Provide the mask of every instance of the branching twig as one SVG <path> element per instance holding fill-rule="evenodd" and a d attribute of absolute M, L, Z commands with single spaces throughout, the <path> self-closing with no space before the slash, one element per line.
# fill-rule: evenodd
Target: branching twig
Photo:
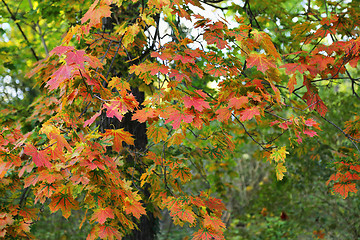
<path fill-rule="evenodd" d="M 9 13 L 11 17 L 11 18 L 15 23 L 25 40 L 28 44 L 28 46 L 29 46 L 32 53 L 35 59 L 38 61 L 40 60 L 38 56 L 36 55 L 35 51 L 31 45 L 31 44 L 27 37 L 23 31 L 19 23 L 18 23 L 16 18 L 11 11 L 9 7 L 5 1 L 6 0 L 2 0 L 2 1 L 7 9 L 7 10 Z"/>

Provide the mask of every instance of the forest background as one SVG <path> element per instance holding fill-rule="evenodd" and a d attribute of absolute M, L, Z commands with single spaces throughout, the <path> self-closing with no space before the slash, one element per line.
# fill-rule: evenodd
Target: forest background
<path fill-rule="evenodd" d="M 0 132 L 0 238 L 8 239 L 191 239 L 360 239 L 360 201 L 356 186 L 359 179 L 359 73 L 358 66 L 359 56 L 360 7 L 357 1 L 308 0 L 304 1 L 288 0 L 239 1 L 213 0 L 83 1 L 45 0 L 1 0 L 0 15 Z"/>

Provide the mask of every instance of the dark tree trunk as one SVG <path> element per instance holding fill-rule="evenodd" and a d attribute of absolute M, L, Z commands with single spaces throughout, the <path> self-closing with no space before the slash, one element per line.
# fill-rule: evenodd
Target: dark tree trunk
<path fill-rule="evenodd" d="M 106 117 L 106 113 L 104 111 L 101 116 L 101 120 L 99 124 L 99 128 L 101 132 L 105 132 L 106 129 L 119 129 L 121 128 L 129 132 L 133 135 L 134 139 L 134 146 L 125 146 L 136 152 L 139 151 L 143 152 L 146 148 L 148 141 L 146 133 L 146 123 L 141 123 L 132 120 L 132 113 L 128 112 L 124 117 L 121 122 L 116 118 L 110 118 Z M 145 216 L 144 214 L 140 219 L 140 222 L 137 224 L 138 230 L 134 230 L 131 234 L 127 235 L 124 239 L 129 240 L 153 240 L 156 238 L 156 234 L 158 230 L 158 219 L 156 219 L 151 211 L 147 211 Z M 135 168 L 141 175 L 144 171 L 143 165 L 135 163 L 140 159 L 134 159 L 132 155 L 128 155 L 126 159 L 127 160 L 126 164 Z M 144 101 L 144 92 L 139 91 L 138 88 L 132 88 L 132 93 L 141 106 Z M 143 199 L 147 200 L 150 196 L 150 193 L 146 184 L 140 189 Z M 138 189 L 139 187 L 140 183 L 134 183 Z M 147 207 L 146 203 L 142 202 L 146 205 L 143 207 Z"/>
<path fill-rule="evenodd" d="M 125 115 L 123 119 L 120 123 L 120 127 L 129 132 L 133 135 L 135 140 L 133 149 L 136 151 L 145 151 L 148 141 L 146 133 L 146 123 L 140 123 L 136 121 L 131 120 L 133 114 L 129 112 Z M 158 220 L 154 217 L 153 212 L 147 211 L 146 216 L 145 215 L 140 218 L 140 223 L 136 226 L 138 226 L 138 230 L 134 230 L 131 234 L 125 237 L 126 240 L 151 240 L 155 239 L 157 231 Z M 145 99 L 144 92 L 140 92 L 138 88 L 132 88 L 132 93 L 141 106 Z M 144 171 L 143 165 L 135 163 L 133 157 L 129 156 L 127 157 L 128 163 L 132 164 L 141 175 Z M 150 193 L 146 184 L 141 189 L 144 199 L 149 199 Z M 137 188 L 139 187 L 139 183 L 135 183 L 138 185 Z M 139 161 L 138 159 L 135 160 Z M 129 147 L 132 148 L 132 146 Z"/>
<path fill-rule="evenodd" d="M 133 115 L 130 111 L 124 116 L 121 122 L 116 118 L 108 118 L 103 111 L 99 125 L 99 130 L 104 133 L 106 129 L 119 129 L 121 128 L 131 133 L 134 138 L 134 146 L 125 146 L 136 152 L 143 152 L 146 148 L 148 141 L 146 131 L 146 123 L 141 123 L 131 120 Z M 133 231 L 131 234 L 127 235 L 124 239 L 129 240 L 153 240 L 156 238 L 156 234 L 158 230 L 158 219 L 154 217 L 153 213 L 147 209 L 150 207 L 146 205 L 147 198 L 148 200 L 150 196 L 149 188 L 146 184 L 140 189 L 140 183 L 134 182 L 134 186 L 141 191 L 139 191 L 142 196 L 144 206 L 147 210 L 145 215 L 141 217 L 139 222 L 137 225 L 138 229 Z M 126 11 L 120 11 L 116 5 L 112 6 L 113 13 L 111 18 L 103 18 L 103 31 L 112 31 L 114 25 L 130 19 L 136 19 L 139 15 L 139 10 L 140 2 L 133 4 L 129 4 Z M 145 170 L 143 165 L 138 162 L 142 160 L 136 157 L 139 154 L 135 154 L 136 159 L 135 160 L 133 155 L 128 154 L 126 158 L 126 164 L 130 167 L 134 167 L 136 171 L 142 174 Z M 113 67 L 115 69 L 121 69 L 123 71 L 127 70 L 127 65 L 130 64 L 135 64 L 143 59 L 146 54 L 143 53 L 141 57 L 135 61 L 129 63 L 127 59 L 120 59 L 116 61 Z M 132 87 L 131 92 L 139 103 L 140 109 L 145 98 L 144 92 L 139 91 L 138 87 Z M 113 74 L 116 75 L 122 75 L 121 71 L 119 74 Z M 106 87 L 106 83 L 104 83 L 104 87 Z M 117 61 L 118 66 L 115 66 Z M 140 50 L 141 55 L 142 50 Z M 149 52 L 150 50 L 145 51 Z"/>

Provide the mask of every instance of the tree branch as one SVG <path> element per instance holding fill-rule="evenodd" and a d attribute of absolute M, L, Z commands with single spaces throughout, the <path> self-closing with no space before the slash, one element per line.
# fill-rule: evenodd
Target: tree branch
<path fill-rule="evenodd" d="M 19 23 L 18 23 L 16 18 L 11 11 L 9 7 L 5 1 L 6 0 L 2 0 L 2 1 L 7 9 L 7 11 L 8 11 L 10 15 L 12 20 L 13 20 L 20 31 L 26 42 L 27 42 L 28 46 L 30 46 L 30 49 L 35 59 L 38 61 L 40 60 L 38 56 L 36 55 L 35 51 L 31 45 L 31 44 L 27 37 L 23 31 Z"/>

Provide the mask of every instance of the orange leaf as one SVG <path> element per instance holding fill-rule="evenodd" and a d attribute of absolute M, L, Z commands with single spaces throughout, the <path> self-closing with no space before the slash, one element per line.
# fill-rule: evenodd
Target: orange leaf
<path fill-rule="evenodd" d="M 98 234 L 101 239 L 120 239 L 122 238 L 122 236 L 118 230 L 114 227 L 110 226 L 100 226 L 98 230 Z"/>
<path fill-rule="evenodd" d="M 145 208 L 142 206 L 140 202 L 133 200 L 131 203 L 128 199 L 128 201 L 125 201 L 124 208 L 125 213 L 128 214 L 132 214 L 135 218 L 139 219 L 141 216 L 146 214 Z"/>
<path fill-rule="evenodd" d="M 123 148 L 122 143 L 124 142 L 129 145 L 134 145 L 134 139 L 132 134 L 122 129 L 110 129 L 112 130 L 106 129 L 106 131 L 104 134 L 104 136 L 112 136 L 114 137 L 113 142 L 113 150 L 118 152 Z"/>
<path fill-rule="evenodd" d="M 272 61 L 267 58 L 265 54 L 252 53 L 251 55 L 250 53 L 247 59 L 248 68 L 250 68 L 254 66 L 256 66 L 257 69 L 262 72 L 265 73 L 266 70 L 270 68 L 275 68 L 276 66 Z"/>
<path fill-rule="evenodd" d="M 95 210 L 93 215 L 91 219 L 91 220 L 95 220 L 101 224 L 104 224 L 108 218 L 114 219 L 114 214 L 113 210 L 109 207 L 105 207 L 107 208 L 102 208 Z"/>
<path fill-rule="evenodd" d="M 302 74 L 307 70 L 308 70 L 308 66 L 306 64 L 298 63 L 287 63 L 289 64 L 285 64 L 279 67 L 280 68 L 285 68 L 286 70 L 286 74 L 288 75 L 293 74 L 297 71 Z"/>
<path fill-rule="evenodd" d="M 192 235 L 194 236 L 192 240 L 221 240 L 225 239 L 223 235 L 218 233 L 219 232 L 214 232 L 210 230 L 206 229 L 201 229 L 199 230 Z"/>
<path fill-rule="evenodd" d="M 192 97 L 186 96 L 182 99 L 184 100 L 184 104 L 186 108 L 191 108 L 193 106 L 196 110 L 201 111 L 206 108 L 207 109 L 209 109 L 210 108 L 209 103 L 204 100 L 204 98 L 196 97 Z"/>
<path fill-rule="evenodd" d="M 185 111 L 181 112 L 178 110 L 170 107 L 167 113 L 168 117 L 165 122 L 166 123 L 173 121 L 172 125 L 174 129 L 178 129 L 180 126 L 181 121 L 185 122 L 186 123 L 191 123 L 193 120 L 195 116 L 189 111 Z"/>
<path fill-rule="evenodd" d="M 225 227 L 226 227 L 225 225 L 220 218 L 216 217 L 211 217 L 213 216 L 206 215 L 204 218 L 204 222 L 203 224 L 207 229 L 217 231 L 215 232 L 220 232 L 224 231 Z"/>
<path fill-rule="evenodd" d="M 61 209 L 62 213 L 62 215 L 66 218 L 68 218 L 71 214 L 71 210 L 78 210 L 79 208 L 78 202 L 68 193 L 67 194 L 59 193 L 61 194 L 57 194 L 51 197 L 51 202 L 49 205 L 51 212 L 54 212 L 60 209 Z"/>
<path fill-rule="evenodd" d="M 101 115 L 101 111 L 100 111 L 95 114 L 89 119 L 85 121 L 83 126 L 85 127 L 92 124 L 97 118 L 98 117 Z"/>
<path fill-rule="evenodd" d="M 82 18 L 81 21 L 82 24 L 90 20 L 89 24 L 88 25 L 89 28 L 94 27 L 100 27 L 102 24 L 101 19 L 104 17 L 110 17 L 111 15 L 111 10 L 110 6 L 106 4 L 102 4 L 99 6 L 97 6 L 99 2 L 99 0 L 96 0 L 90 7 L 89 9 Z M 103 2 L 104 1 L 100 2 L 103 3 Z"/>
<path fill-rule="evenodd" d="M 132 117 L 132 120 L 137 120 L 141 123 L 146 122 L 148 118 L 153 118 L 157 117 L 157 110 L 152 108 L 142 108 L 144 109 L 140 109 L 135 112 Z"/>
<path fill-rule="evenodd" d="M 153 125 L 152 125 L 147 129 L 148 137 L 153 140 L 155 144 L 156 144 L 163 140 L 163 141 L 167 139 L 168 130 L 166 128 Z"/>
<path fill-rule="evenodd" d="M 235 109 L 239 109 L 245 107 L 248 102 L 248 97 L 244 96 L 242 96 L 238 98 L 236 97 L 234 97 L 229 99 L 229 103 L 228 106 L 231 107 L 235 107 Z"/>

